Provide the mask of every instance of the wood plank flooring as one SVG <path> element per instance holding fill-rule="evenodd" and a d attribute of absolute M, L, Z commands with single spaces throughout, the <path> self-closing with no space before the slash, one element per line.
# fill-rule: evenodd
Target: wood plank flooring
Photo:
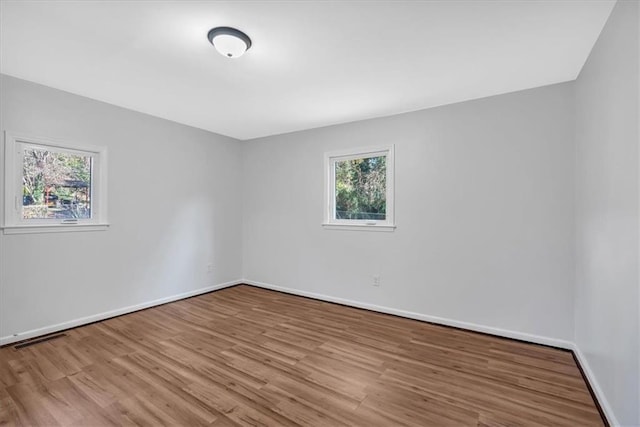
<path fill-rule="evenodd" d="M 200 425 L 223 426 L 248 425 L 290 426 L 494 426 L 513 425 L 595 426 L 604 424 L 584 381 L 569 352 L 341 306 L 242 285 L 66 331 L 68 336 L 16 350 L 12 347 L 0 348 L 0 425 L 94 426 L 105 425 Z"/>

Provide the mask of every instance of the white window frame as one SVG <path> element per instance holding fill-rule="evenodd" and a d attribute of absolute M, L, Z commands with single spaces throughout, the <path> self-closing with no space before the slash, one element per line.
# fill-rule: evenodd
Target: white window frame
<path fill-rule="evenodd" d="M 392 231 L 396 228 L 394 216 L 394 194 L 395 190 L 394 181 L 394 170 L 395 166 L 394 157 L 395 145 L 360 148 L 325 153 L 325 192 L 325 209 L 323 227 L 327 229 L 378 231 Z M 358 220 L 336 219 L 335 212 L 335 167 L 337 162 L 363 158 L 379 157 L 386 156 L 386 205 L 385 220 Z"/>
<path fill-rule="evenodd" d="M 2 228 L 5 234 L 39 233 L 52 232 L 85 231 L 99 231 L 107 229 L 108 225 L 107 216 L 107 151 L 105 147 L 94 146 L 25 135 L 11 132 L 5 132 L 4 181 L 4 220 Z M 91 210 L 91 218 L 67 220 L 53 219 L 22 219 L 23 171 L 24 149 L 29 147 L 92 157 Z"/>

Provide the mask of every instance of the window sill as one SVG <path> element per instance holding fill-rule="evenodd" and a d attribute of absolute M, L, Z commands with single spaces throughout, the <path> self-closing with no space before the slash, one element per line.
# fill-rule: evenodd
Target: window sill
<path fill-rule="evenodd" d="M 28 225 L 8 226 L 2 227 L 4 234 L 27 234 L 48 233 L 73 232 L 106 231 L 110 224 L 73 224 L 51 225 L 45 224 L 43 225 Z"/>
<path fill-rule="evenodd" d="M 346 224 L 326 223 L 322 223 L 323 228 L 331 230 L 361 231 L 388 232 L 393 232 L 397 226 L 394 225 L 387 225 L 365 224 Z"/>

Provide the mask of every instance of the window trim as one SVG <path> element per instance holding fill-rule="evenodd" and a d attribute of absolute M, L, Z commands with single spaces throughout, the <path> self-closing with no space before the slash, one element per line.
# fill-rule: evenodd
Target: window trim
<path fill-rule="evenodd" d="M 52 232 L 83 231 L 97 231 L 106 230 L 109 225 L 107 218 L 107 147 L 102 147 L 63 141 L 5 131 L 4 138 L 5 147 L 4 166 L 5 171 L 4 180 L 4 215 L 2 228 L 5 234 L 39 233 Z M 71 154 L 90 155 L 94 158 L 91 187 L 92 200 L 91 213 L 91 219 L 79 219 L 75 222 L 63 221 L 56 219 L 46 219 L 26 220 L 21 217 L 22 173 L 22 146 L 31 146 L 37 148 L 50 148 L 60 152 L 66 152 Z"/>
<path fill-rule="evenodd" d="M 386 146 L 364 147 L 325 153 L 324 167 L 325 173 L 324 188 L 324 221 L 322 225 L 326 229 L 360 231 L 394 231 L 396 227 L 395 222 L 395 210 L 394 197 L 395 187 L 394 183 L 395 165 L 395 146 L 391 144 Z M 335 219 L 335 162 L 363 158 L 377 157 L 382 155 L 386 156 L 386 212 L 384 221 Z"/>

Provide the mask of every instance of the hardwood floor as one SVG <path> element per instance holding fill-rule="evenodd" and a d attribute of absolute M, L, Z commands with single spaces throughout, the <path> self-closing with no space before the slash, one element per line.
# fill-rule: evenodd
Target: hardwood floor
<path fill-rule="evenodd" d="M 68 336 L 16 350 L 13 346 L 0 349 L 0 425 L 196 425 L 229 426 L 236 425 L 397 426 L 602 425 L 603 422 L 570 352 L 345 307 L 242 285 L 66 331 Z"/>

